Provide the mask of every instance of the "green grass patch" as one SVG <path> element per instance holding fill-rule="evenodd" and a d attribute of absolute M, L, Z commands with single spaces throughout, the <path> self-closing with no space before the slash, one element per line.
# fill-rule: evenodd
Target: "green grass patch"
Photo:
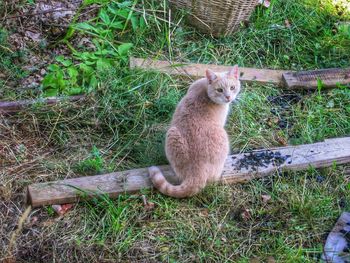
<path fill-rule="evenodd" d="M 321 141 L 327 138 L 345 136 L 350 134 L 350 106 L 348 102 L 350 99 L 350 90 L 345 88 L 338 88 L 318 94 L 315 93 L 309 96 L 306 96 L 304 100 L 294 108 L 295 124 L 292 130 L 292 142 L 297 144 L 306 143 L 310 143 L 316 141 Z"/>
<path fill-rule="evenodd" d="M 150 53 L 158 57 L 169 57 L 182 61 L 186 61 L 232 65 L 237 63 L 242 66 L 300 70 L 307 69 L 348 66 L 350 57 L 350 34 L 339 32 L 335 24 L 341 20 L 349 20 L 350 14 L 348 10 L 339 11 L 340 5 L 336 6 L 332 1 L 309 0 L 297 1 L 287 0 L 289 1 L 273 1 L 269 9 L 258 7 L 251 18 L 248 27 L 243 27 L 231 36 L 225 38 L 215 39 L 197 32 L 183 23 L 175 26 L 179 20 L 183 21 L 182 16 L 173 14 L 174 22 L 171 26 L 157 21 L 157 30 L 153 22 L 148 29 L 137 35 L 130 41 L 137 43 L 134 53 L 148 57 Z M 167 12 L 159 13 L 160 18 L 167 21 Z M 156 15 L 152 13 L 148 17 L 150 22 L 156 19 Z M 170 33 L 172 38 L 167 39 Z"/>
<path fill-rule="evenodd" d="M 340 168 L 331 168 L 320 171 L 310 170 L 305 172 L 291 173 L 250 182 L 246 185 L 224 186 L 213 186 L 206 188 L 204 192 L 190 199 L 178 200 L 147 191 L 143 192 L 148 201 L 155 204 L 154 210 L 145 208 L 140 196 L 123 195 L 117 200 L 99 199 L 84 208 L 84 231 L 79 236 L 81 242 L 97 242 L 101 247 L 108 246 L 110 250 L 118 251 L 118 258 L 150 259 L 170 262 L 187 261 L 212 261 L 247 262 L 255 256 L 265 261 L 270 255 L 280 262 L 316 262 L 322 253 L 322 242 L 340 212 L 350 208 L 350 203 L 341 201 L 350 193 Z M 261 194 L 269 194 L 272 198 L 268 203 L 262 201 Z M 250 218 L 243 218 L 241 214 L 244 210 L 249 211 Z"/>

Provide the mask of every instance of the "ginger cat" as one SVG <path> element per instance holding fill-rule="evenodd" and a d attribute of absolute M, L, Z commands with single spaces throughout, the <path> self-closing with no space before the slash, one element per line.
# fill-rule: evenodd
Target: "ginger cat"
<path fill-rule="evenodd" d="M 192 84 L 184 98 L 179 103 L 173 116 L 171 126 L 166 135 L 166 155 L 176 175 L 181 181 L 181 185 L 172 185 L 165 178 L 159 168 L 154 166 L 149 168 L 150 179 L 155 187 L 162 193 L 166 195 L 178 198 L 182 198 L 192 196 L 199 192 L 210 182 L 216 181 L 220 178 L 226 158 L 229 152 L 229 142 L 227 134 L 224 128 L 229 109 L 229 105 L 236 97 L 240 90 L 240 83 L 238 75 L 238 67 L 236 64 L 229 72 L 223 73 L 215 73 L 210 70 L 206 70 L 206 78 L 199 79 Z"/>

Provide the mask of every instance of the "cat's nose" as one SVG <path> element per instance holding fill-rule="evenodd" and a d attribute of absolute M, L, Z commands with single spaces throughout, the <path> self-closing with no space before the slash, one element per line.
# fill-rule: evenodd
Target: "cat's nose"
<path fill-rule="evenodd" d="M 229 96 L 225 96 L 227 101 L 230 101 L 231 97 L 228 95 Z"/>

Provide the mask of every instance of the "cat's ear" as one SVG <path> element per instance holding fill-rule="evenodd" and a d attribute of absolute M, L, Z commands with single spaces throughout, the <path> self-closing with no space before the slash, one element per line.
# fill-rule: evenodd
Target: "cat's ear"
<path fill-rule="evenodd" d="M 238 65 L 234 65 L 227 74 L 229 76 L 227 77 L 234 78 L 238 79 L 239 77 L 239 72 Z"/>
<path fill-rule="evenodd" d="M 206 77 L 208 80 L 208 81 L 210 85 L 217 77 L 217 76 L 212 70 L 208 69 L 206 71 Z"/>

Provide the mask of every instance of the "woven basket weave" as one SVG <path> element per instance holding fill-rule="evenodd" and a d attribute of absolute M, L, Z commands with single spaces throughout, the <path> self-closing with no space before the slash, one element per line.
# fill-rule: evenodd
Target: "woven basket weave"
<path fill-rule="evenodd" d="M 230 34 L 239 28 L 241 22 L 248 20 L 251 14 L 258 2 L 258 0 L 169 0 L 172 9 L 182 9 L 190 13 L 190 17 L 187 22 L 189 23 L 197 28 L 202 32 L 209 33 L 215 36 L 221 36 Z"/>

